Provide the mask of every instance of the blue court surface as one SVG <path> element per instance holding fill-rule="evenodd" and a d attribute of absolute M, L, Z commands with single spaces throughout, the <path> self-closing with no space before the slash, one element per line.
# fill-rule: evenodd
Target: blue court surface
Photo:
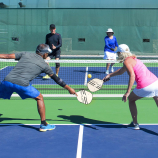
<path fill-rule="evenodd" d="M 1 134 L 0 139 L 0 157 L 3 158 L 38 158 L 44 158 L 42 157 L 51 158 L 113 158 L 156 158 L 158 155 L 158 151 L 157 147 L 158 141 L 158 125 L 140 125 L 141 129 L 139 130 L 135 130 L 127 129 L 125 125 L 114 124 L 100 125 L 56 125 L 56 129 L 52 131 L 42 132 L 38 132 L 39 125 L 35 125 L 9 124 L 0 124 L 0 131 Z"/>
<path fill-rule="evenodd" d="M 106 68 L 104 67 L 88 67 L 88 71 L 86 71 L 86 67 L 61 67 L 59 73 L 59 77 L 63 79 L 67 84 L 72 85 L 84 85 L 85 82 L 87 82 L 92 79 L 95 78 L 103 79 L 106 76 L 105 71 Z M 128 84 L 128 80 L 129 78 L 127 72 L 126 72 L 122 75 L 111 78 L 113 79 L 105 83 L 107 85 L 126 85 Z M 32 80 L 31 84 L 36 85 L 40 85 L 57 84 L 52 80 L 43 80 L 44 73 L 42 73 L 33 80 Z M 9 73 L 13 68 L 14 67 L 8 66 L 0 70 L 0 81 L 3 81 L 4 79 Z M 158 77 L 158 74 L 157 67 L 148 67 L 148 69 L 152 72 Z M 92 78 L 90 79 L 86 77 L 86 73 L 87 75 L 88 73 L 92 74 Z M 114 69 L 115 71 L 122 67 L 114 67 Z M 53 72 L 55 72 L 55 67 L 52 67 Z"/>

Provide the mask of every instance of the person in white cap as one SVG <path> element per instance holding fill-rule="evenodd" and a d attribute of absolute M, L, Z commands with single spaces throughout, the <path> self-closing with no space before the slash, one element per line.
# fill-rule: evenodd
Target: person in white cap
<path fill-rule="evenodd" d="M 122 75 L 126 70 L 128 72 L 129 78 L 128 87 L 126 92 L 123 96 L 122 101 L 126 102 L 128 97 L 129 102 L 129 106 L 133 121 L 129 126 L 128 124 L 128 128 L 136 129 L 136 130 L 140 129 L 137 120 L 137 109 L 136 104 L 135 102 L 139 99 L 143 98 L 144 97 L 153 97 L 158 107 L 158 78 L 151 72 L 148 69 L 140 60 L 136 58 L 136 56 L 131 53 L 129 48 L 127 45 L 123 44 L 121 44 L 116 51 L 118 55 L 118 60 L 122 61 L 123 63 L 123 67 L 120 69 L 119 69 L 103 78 L 104 82 L 107 78 L 113 77 L 118 75 Z M 135 80 L 137 84 L 137 85 L 135 89 L 130 93 L 131 90 L 134 83 Z"/>
<path fill-rule="evenodd" d="M 116 55 L 115 51 L 116 47 L 118 47 L 117 39 L 116 38 L 113 34 L 114 34 L 113 30 L 110 28 L 106 31 L 107 35 L 104 39 L 105 43 L 104 52 L 104 58 L 102 59 L 112 60 L 116 60 Z M 107 63 L 106 68 L 106 74 L 109 74 L 109 69 L 110 67 L 110 72 L 114 72 L 114 68 L 113 67 L 114 63 Z"/>

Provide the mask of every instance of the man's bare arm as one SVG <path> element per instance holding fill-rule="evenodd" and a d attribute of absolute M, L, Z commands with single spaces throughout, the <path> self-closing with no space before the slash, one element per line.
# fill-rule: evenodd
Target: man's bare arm
<path fill-rule="evenodd" d="M 15 59 L 15 54 L 0 54 L 0 59 Z"/>

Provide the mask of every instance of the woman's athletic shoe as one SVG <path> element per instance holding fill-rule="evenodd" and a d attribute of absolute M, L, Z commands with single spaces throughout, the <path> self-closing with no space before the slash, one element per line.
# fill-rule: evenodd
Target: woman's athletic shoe
<path fill-rule="evenodd" d="M 128 128 L 136 130 L 139 130 L 140 129 L 139 124 L 134 124 L 132 121 L 131 124 L 127 125 L 127 129 Z"/>

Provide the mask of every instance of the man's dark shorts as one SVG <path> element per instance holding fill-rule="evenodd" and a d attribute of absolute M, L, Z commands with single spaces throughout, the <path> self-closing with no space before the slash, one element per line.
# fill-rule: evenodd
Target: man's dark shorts
<path fill-rule="evenodd" d="M 52 53 L 49 55 L 48 55 L 52 60 L 55 56 L 55 59 L 58 58 L 60 59 L 60 51 L 54 53 Z"/>
<path fill-rule="evenodd" d="M 30 98 L 35 98 L 39 96 L 40 94 L 40 93 L 37 89 L 30 85 L 26 87 L 11 83 L 11 82 L 6 81 L 2 81 L 0 85 L 0 98 L 6 99 L 10 99 L 12 94 L 15 92 L 23 99 Z"/>

